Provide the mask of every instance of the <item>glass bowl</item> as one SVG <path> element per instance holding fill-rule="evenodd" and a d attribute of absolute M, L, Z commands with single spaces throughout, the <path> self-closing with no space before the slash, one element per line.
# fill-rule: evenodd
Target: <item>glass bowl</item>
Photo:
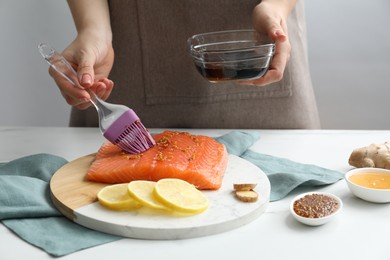
<path fill-rule="evenodd" d="M 187 40 L 189 51 L 196 68 L 202 76 L 211 82 L 215 82 L 237 80 L 252 80 L 262 77 L 267 71 L 275 50 L 275 45 L 267 36 L 259 34 L 254 30 L 236 30 L 212 32 L 194 35 Z"/>

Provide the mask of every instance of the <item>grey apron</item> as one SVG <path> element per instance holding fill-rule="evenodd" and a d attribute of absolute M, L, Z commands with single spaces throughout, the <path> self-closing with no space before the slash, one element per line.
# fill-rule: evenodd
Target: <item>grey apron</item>
<path fill-rule="evenodd" d="M 252 12 L 259 0 L 172 0 L 168 1 L 158 0 L 115 0 L 109 2 L 113 34 L 113 44 L 115 52 L 115 61 L 110 77 L 116 84 L 108 101 L 125 105 L 133 109 L 147 128 L 235 128 L 239 129 L 262 128 L 276 129 L 297 128 L 319 128 L 320 126 L 308 65 L 303 1 L 298 1 L 288 20 L 289 37 L 292 46 L 291 57 L 281 81 L 264 87 L 241 85 L 232 82 L 212 84 L 205 80 L 196 70 L 187 52 L 186 39 L 194 34 L 215 31 L 252 28 Z M 72 109 L 70 126 L 84 126 L 93 127 L 98 125 L 96 111 L 91 108 L 84 111 Z"/>

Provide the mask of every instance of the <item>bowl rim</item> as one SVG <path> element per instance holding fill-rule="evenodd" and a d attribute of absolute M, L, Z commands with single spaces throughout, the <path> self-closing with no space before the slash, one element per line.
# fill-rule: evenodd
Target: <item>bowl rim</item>
<path fill-rule="evenodd" d="M 343 203 L 341 199 L 337 196 L 331 193 L 327 192 L 312 191 L 310 192 L 301 193 L 293 198 L 290 204 L 290 211 L 293 215 L 295 217 L 302 220 L 309 220 L 314 222 L 318 222 L 323 221 L 329 219 L 333 217 L 339 213 L 343 207 Z M 328 196 L 335 199 L 338 203 L 339 205 L 337 209 L 332 213 L 329 215 L 323 217 L 315 218 L 304 217 L 299 215 L 295 212 L 293 207 L 295 201 L 307 195 L 313 195 L 311 194 L 316 194 Z"/>
<path fill-rule="evenodd" d="M 349 179 L 350 176 L 360 172 L 370 171 L 373 172 L 379 172 L 383 173 L 390 174 L 390 170 L 388 169 L 379 168 L 369 167 L 364 167 L 360 168 L 354 168 L 346 172 L 344 178 L 348 185 L 353 185 L 351 186 L 357 187 L 361 189 L 374 191 L 379 192 L 388 192 L 390 191 L 390 187 L 389 189 L 385 189 L 371 188 L 356 184 Z"/>
<path fill-rule="evenodd" d="M 275 46 L 276 46 L 275 42 L 270 39 L 270 42 L 250 47 L 245 47 L 232 50 L 215 50 L 211 51 L 197 50 L 196 47 L 200 45 L 194 45 L 193 46 L 192 41 L 200 37 L 206 37 L 212 35 L 218 35 L 234 33 L 253 33 L 257 31 L 253 29 L 236 29 L 238 30 L 233 30 L 217 31 L 194 34 L 187 39 L 187 44 L 189 48 L 191 53 L 205 53 L 203 52 L 212 53 L 225 53 L 242 51 L 254 49 L 264 48 L 264 49 L 268 48 L 272 48 L 271 53 L 271 55 L 273 55 L 275 51 Z M 202 44 L 205 45 L 212 45 L 220 43 L 218 42 L 214 42 L 216 43 Z M 231 40 L 233 41 L 229 41 L 229 43 L 233 43 L 235 41 Z"/>
<path fill-rule="evenodd" d="M 193 39 L 200 36 L 215 35 L 222 34 L 239 33 L 252 33 L 257 31 L 254 29 L 232 29 L 230 30 L 225 30 L 215 31 L 200 33 L 195 34 L 189 37 L 187 41 L 188 41 L 191 39 Z"/>
<path fill-rule="evenodd" d="M 264 55 L 258 57 L 263 57 L 272 56 L 274 55 L 276 46 L 275 43 L 269 43 L 267 44 L 250 47 L 246 47 L 229 50 L 211 50 L 213 51 L 207 50 L 197 50 L 196 47 L 198 45 L 190 46 L 189 45 L 191 57 L 192 56 L 197 58 L 196 55 L 203 54 L 207 53 L 207 54 L 211 55 L 215 54 L 216 55 L 223 53 L 225 54 L 230 53 L 235 53 L 253 50 L 256 49 L 260 50 L 261 49 L 266 49 L 264 50 L 271 49 Z"/>

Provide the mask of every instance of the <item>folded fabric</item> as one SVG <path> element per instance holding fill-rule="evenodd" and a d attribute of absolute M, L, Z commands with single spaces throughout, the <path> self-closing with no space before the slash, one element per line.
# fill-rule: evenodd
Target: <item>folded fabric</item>
<path fill-rule="evenodd" d="M 49 183 L 52 175 L 61 167 L 68 162 L 64 159 L 57 156 L 46 154 L 37 154 L 17 159 L 5 164 L 0 165 L 0 219 L 2 223 L 20 237 L 29 243 L 44 250 L 52 256 L 62 256 L 83 249 L 120 239 L 121 237 L 111 235 L 88 229 L 70 221 L 61 215 L 52 204 L 50 197 Z M 253 163 L 266 173 L 271 183 L 271 201 L 279 200 L 284 197 L 295 188 L 302 185 L 323 185 L 333 183 L 343 178 L 342 173 L 312 165 L 299 163 L 286 159 L 254 152 L 249 149 L 260 137 L 258 133 L 249 133 L 237 131 L 233 131 L 215 139 L 226 145 L 228 152 L 241 157 Z"/>
<path fill-rule="evenodd" d="M 61 215 L 52 204 L 50 197 L 49 182 L 53 174 L 62 166 L 68 162 L 64 159 L 57 156 L 46 154 L 38 154 L 20 158 L 0 166 L 0 219 L 4 225 L 24 240 L 44 250 L 51 255 L 56 256 L 62 256 L 83 249 L 120 239 L 121 237 L 114 236 L 88 229 L 70 221 Z"/>
<path fill-rule="evenodd" d="M 226 145 L 229 154 L 233 154 L 251 162 L 261 169 L 269 178 L 271 185 L 271 190 L 270 201 L 274 201 L 279 200 L 288 195 L 291 191 L 300 186 L 317 186 L 331 184 L 336 182 L 345 176 L 340 172 L 324 168 L 314 165 L 295 162 L 288 159 L 268 155 L 255 152 L 249 149 L 260 137 L 259 133 L 255 132 L 248 133 L 246 132 L 234 131 L 217 138 L 216 139 L 217 141 Z"/>

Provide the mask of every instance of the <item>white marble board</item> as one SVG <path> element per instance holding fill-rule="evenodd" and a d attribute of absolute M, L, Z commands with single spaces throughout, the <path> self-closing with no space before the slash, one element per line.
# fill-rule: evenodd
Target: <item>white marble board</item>
<path fill-rule="evenodd" d="M 66 207 L 67 202 L 63 202 L 61 198 L 67 194 L 60 194 L 52 191 L 52 196 L 54 204 L 69 218 L 79 224 L 92 229 L 116 235 L 133 238 L 146 239 L 180 239 L 197 237 L 215 234 L 237 228 L 254 220 L 260 216 L 266 209 L 269 203 L 270 191 L 270 184 L 266 175 L 257 167 L 251 163 L 237 156 L 229 155 L 228 165 L 223 180 L 222 187 L 217 191 L 203 191 L 205 195 L 209 198 L 210 205 L 208 209 L 201 214 L 190 216 L 175 216 L 166 214 L 158 213 L 145 207 L 134 211 L 116 211 L 110 210 L 102 206 L 97 201 L 78 207 Z M 240 202 L 233 194 L 233 183 L 257 183 L 255 190 L 259 195 L 258 201 L 251 203 Z M 89 196 L 93 199 L 93 195 L 87 194 Z M 80 170 L 85 171 L 86 167 Z"/>

